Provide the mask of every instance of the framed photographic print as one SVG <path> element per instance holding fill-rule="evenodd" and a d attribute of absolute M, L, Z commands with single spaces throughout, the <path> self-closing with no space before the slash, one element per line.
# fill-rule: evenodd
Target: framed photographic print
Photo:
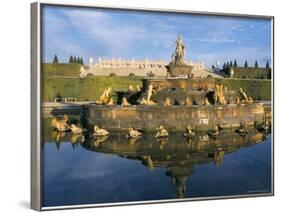
<path fill-rule="evenodd" d="M 181 11 L 143 8 L 125 8 L 85 5 L 71 5 L 48 3 L 32 3 L 31 8 L 31 22 L 32 26 L 31 39 L 32 104 L 31 195 L 31 207 L 36 210 L 41 210 L 184 201 L 261 196 L 273 196 L 273 127 L 274 39 L 274 18 L 270 16 Z"/>

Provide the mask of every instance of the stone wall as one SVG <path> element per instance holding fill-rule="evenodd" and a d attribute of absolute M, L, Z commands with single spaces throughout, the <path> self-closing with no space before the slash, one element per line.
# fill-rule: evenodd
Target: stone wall
<path fill-rule="evenodd" d="M 110 129 L 115 129 L 124 130 L 131 126 L 140 129 L 157 129 L 161 124 L 170 129 L 184 129 L 188 124 L 199 130 L 212 128 L 216 125 L 219 125 L 224 128 L 236 128 L 243 122 L 250 125 L 254 125 L 255 122 L 262 122 L 264 118 L 264 108 L 262 104 L 238 105 L 233 104 L 229 105 L 191 106 L 141 106 L 143 105 L 123 107 L 119 106 L 102 106 L 91 104 L 85 106 L 85 116 L 88 124 L 101 126 Z"/>

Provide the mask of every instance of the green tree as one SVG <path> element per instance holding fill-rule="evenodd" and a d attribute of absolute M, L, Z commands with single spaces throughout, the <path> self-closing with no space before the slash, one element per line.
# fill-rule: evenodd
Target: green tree
<path fill-rule="evenodd" d="M 69 59 L 69 63 L 73 63 L 73 56 L 71 55 Z"/>
<path fill-rule="evenodd" d="M 268 69 L 270 68 L 269 61 L 267 61 L 266 66 L 267 70 Z"/>
<path fill-rule="evenodd" d="M 238 67 L 237 62 L 238 61 L 234 60 L 234 67 Z"/>
<path fill-rule="evenodd" d="M 230 61 L 229 66 L 232 67 L 233 65 L 232 61 Z"/>
<path fill-rule="evenodd" d="M 82 56 L 80 60 L 81 65 L 85 65 L 84 64 Z"/>
<path fill-rule="evenodd" d="M 259 62 L 255 61 L 255 66 L 254 64 L 255 68 L 258 68 L 258 63 Z"/>
<path fill-rule="evenodd" d="M 77 57 L 77 64 L 80 64 L 80 57 Z"/>
<path fill-rule="evenodd" d="M 224 69 L 226 69 L 226 63 L 224 61 L 223 68 Z"/>
<path fill-rule="evenodd" d="M 57 55 L 56 54 L 54 55 L 53 64 L 55 64 L 59 63 L 59 61 Z"/>
<path fill-rule="evenodd" d="M 248 66 L 248 64 L 247 59 L 244 64 L 244 67 L 247 68 Z"/>
<path fill-rule="evenodd" d="M 228 68 L 230 65 L 228 61 L 227 60 L 226 67 Z"/>
<path fill-rule="evenodd" d="M 74 56 L 73 61 L 73 63 L 77 63 L 77 59 L 76 56 Z"/>

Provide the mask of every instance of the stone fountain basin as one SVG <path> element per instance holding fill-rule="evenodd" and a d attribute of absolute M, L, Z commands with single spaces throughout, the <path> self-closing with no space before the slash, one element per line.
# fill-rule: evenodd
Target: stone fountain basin
<path fill-rule="evenodd" d="M 187 125 L 190 125 L 197 130 L 206 130 L 214 128 L 214 126 L 218 125 L 225 129 L 230 128 L 237 128 L 242 123 L 249 125 L 259 124 L 263 122 L 265 113 L 263 104 L 259 103 L 252 104 L 244 104 L 238 105 L 234 104 L 222 105 L 194 105 L 190 106 L 180 105 L 166 106 L 158 105 L 154 106 L 134 105 L 123 107 L 119 105 L 108 106 L 91 104 L 85 105 L 84 116 L 87 125 L 97 125 L 107 129 L 126 130 L 127 132 L 128 127 L 133 127 L 142 130 L 154 130 L 158 129 L 160 125 L 164 125 L 169 130 L 181 130 L 185 129 Z"/>

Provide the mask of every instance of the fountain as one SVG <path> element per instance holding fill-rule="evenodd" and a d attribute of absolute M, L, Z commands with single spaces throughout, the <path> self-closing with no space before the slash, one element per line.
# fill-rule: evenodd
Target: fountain
<path fill-rule="evenodd" d="M 175 52 L 172 56 L 172 60 L 167 66 L 168 74 L 165 78 L 153 77 L 149 77 L 142 79 L 142 87 L 134 90 L 131 85 L 127 91 L 117 91 L 118 99 L 114 104 L 110 95 L 111 88 L 107 89 L 94 104 L 88 104 L 84 106 L 84 117 L 87 124 L 91 126 L 99 125 L 110 130 L 126 130 L 130 127 L 140 130 L 156 130 L 159 126 L 163 125 L 169 130 L 184 130 L 188 125 L 192 126 L 195 130 L 210 130 L 217 126 L 221 129 L 232 128 L 238 128 L 242 123 L 248 126 L 264 123 L 265 114 L 263 104 L 254 102 L 252 98 L 247 96 L 241 87 L 239 91 L 229 90 L 217 80 L 210 78 L 194 78 L 194 74 L 191 66 L 185 63 L 185 47 L 181 34 L 176 42 Z"/>

